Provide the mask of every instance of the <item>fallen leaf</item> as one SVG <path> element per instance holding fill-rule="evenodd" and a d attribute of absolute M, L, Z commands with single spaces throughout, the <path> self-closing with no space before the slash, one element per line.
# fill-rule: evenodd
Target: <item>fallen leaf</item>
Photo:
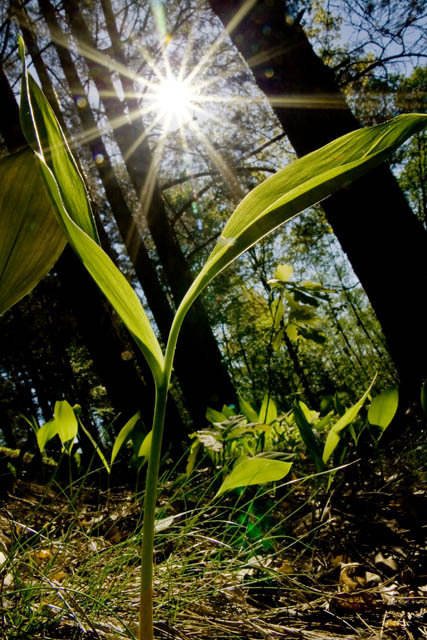
<path fill-rule="evenodd" d="M 392 575 L 398 571 L 398 567 L 396 561 L 392 556 L 384 557 L 382 553 L 379 551 L 375 557 L 375 562 L 376 566 L 382 570 L 385 574 Z"/>
<path fill-rule="evenodd" d="M 375 598 L 372 594 L 364 592 L 357 593 L 341 593 L 334 596 L 330 602 L 330 609 L 337 613 L 354 612 L 359 613 L 369 611 L 377 607 L 377 602 Z"/>

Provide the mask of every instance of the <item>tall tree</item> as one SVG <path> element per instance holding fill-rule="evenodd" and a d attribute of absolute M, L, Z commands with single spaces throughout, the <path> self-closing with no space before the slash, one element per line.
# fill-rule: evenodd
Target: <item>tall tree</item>
<path fill-rule="evenodd" d="M 399 373 L 402 389 L 413 395 L 418 394 L 419 385 L 427 373 L 427 337 L 425 331 L 425 313 L 418 301 L 420 292 L 426 290 L 427 280 L 425 259 L 426 233 L 412 212 L 391 172 L 384 166 L 352 186 L 321 203 L 330 223 L 364 288 L 377 315 Z M 210 0 L 211 7 L 229 29 L 230 36 L 250 67 L 260 88 L 267 96 L 292 145 L 300 157 L 359 126 L 339 89 L 333 73 L 315 53 L 301 25 L 290 14 L 283 0 L 257 0 L 250 2 L 239 0 Z"/>

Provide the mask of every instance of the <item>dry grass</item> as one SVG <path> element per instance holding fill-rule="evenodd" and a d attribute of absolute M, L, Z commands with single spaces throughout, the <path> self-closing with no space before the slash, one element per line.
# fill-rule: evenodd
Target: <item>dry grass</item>
<path fill-rule="evenodd" d="M 319 480 L 301 481 L 267 490 L 250 490 L 212 501 L 218 481 L 209 470 L 201 470 L 190 479 L 168 475 L 161 484 L 155 557 L 155 604 L 156 636 L 160 639 L 195 640 L 300 638 L 306 640 L 349 638 L 413 640 L 427 636 L 426 603 L 426 554 L 423 518 L 417 519 L 416 510 L 427 506 L 420 470 L 411 475 L 405 466 L 397 479 L 378 472 L 378 487 L 351 486 L 345 481 L 335 493 L 326 495 Z M 134 638 L 138 607 L 140 562 L 139 558 L 142 496 L 126 489 L 106 491 L 85 487 L 75 488 L 71 499 L 66 490 L 18 480 L 7 495 L 0 510 L 0 593 L 0 637 L 9 640 L 21 638 L 54 639 Z M 403 481 L 402 477 L 411 478 L 412 503 Z M 390 564 L 378 562 L 379 551 Z"/>

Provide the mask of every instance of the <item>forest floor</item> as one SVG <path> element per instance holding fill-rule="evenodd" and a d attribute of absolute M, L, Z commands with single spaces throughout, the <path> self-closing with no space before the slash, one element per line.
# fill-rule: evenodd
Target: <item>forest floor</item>
<path fill-rule="evenodd" d="M 325 477 L 298 478 L 274 488 L 250 489 L 212 501 L 218 482 L 209 468 L 199 469 L 190 479 L 168 472 L 161 481 L 155 552 L 155 624 L 157 640 L 209 640 L 298 638 L 304 640 L 370 639 L 413 640 L 427 637 L 427 491 L 425 482 L 427 469 L 426 432 L 421 430 L 416 436 L 397 443 L 384 455 L 354 464 L 336 475 L 328 492 Z M 24 477 L 5 490 L 0 505 L 0 639 L 85 640 L 135 638 L 138 613 L 140 559 L 141 494 L 126 488 L 102 489 L 77 482 L 72 491 L 57 484 L 32 482 Z"/>

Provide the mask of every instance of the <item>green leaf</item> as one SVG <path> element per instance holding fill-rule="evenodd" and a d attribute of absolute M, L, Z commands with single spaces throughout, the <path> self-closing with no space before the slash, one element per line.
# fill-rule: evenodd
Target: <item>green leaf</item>
<path fill-rule="evenodd" d="M 283 479 L 290 471 L 292 463 L 257 456 L 252 458 L 246 459 L 240 462 L 235 466 L 230 474 L 226 476 L 222 484 L 215 497 L 218 497 L 227 491 L 237 488 L 252 485 L 263 484 Z"/>
<path fill-rule="evenodd" d="M 58 431 L 58 425 L 56 421 L 52 419 L 40 427 L 37 432 L 37 441 L 40 452 L 43 452 L 48 441 L 57 435 Z"/>
<path fill-rule="evenodd" d="M 294 298 L 295 300 L 304 304 L 309 305 L 314 307 L 318 307 L 320 303 L 314 296 L 310 295 L 298 288 L 295 288 L 293 292 Z"/>
<path fill-rule="evenodd" d="M 295 341 L 298 339 L 299 335 L 299 330 L 297 326 L 297 325 L 291 323 L 286 326 L 286 327 L 285 331 L 290 340 Z"/>
<path fill-rule="evenodd" d="M 227 419 L 231 418 L 236 415 L 235 408 L 234 410 L 234 405 L 223 405 L 221 412 Z"/>
<path fill-rule="evenodd" d="M 283 297 L 279 296 L 272 302 L 271 307 L 271 313 L 273 320 L 273 328 L 276 330 L 280 329 L 281 324 L 285 311 L 282 298 Z"/>
<path fill-rule="evenodd" d="M 243 398 L 239 396 L 239 404 L 242 414 L 247 418 L 250 423 L 254 423 L 258 422 L 258 414 L 247 401 Z"/>
<path fill-rule="evenodd" d="M 371 425 L 379 426 L 383 431 L 388 427 L 394 416 L 397 410 L 399 401 L 398 388 L 393 388 L 385 391 L 373 398 L 368 411 L 368 420 Z"/>
<path fill-rule="evenodd" d="M 21 98 L 20 117 L 22 130 L 30 145 L 36 153 L 40 154 L 51 170 L 56 179 L 64 205 L 72 219 L 94 240 L 99 244 L 99 240 L 85 185 L 70 150 L 66 139 L 52 109 L 41 90 L 26 70 L 23 40 L 19 38 L 19 45 L 20 53 L 24 68 L 21 85 Z"/>
<path fill-rule="evenodd" d="M 190 452 L 188 457 L 186 466 L 185 475 L 188 479 L 192 473 L 195 467 L 197 456 L 200 449 L 201 445 L 200 441 L 196 440 L 192 444 L 190 448 Z M 191 434 L 190 438 L 193 437 L 197 434 Z"/>
<path fill-rule="evenodd" d="M 57 432 L 63 445 L 68 442 L 74 440 L 78 432 L 78 421 L 71 405 L 65 400 L 61 401 L 56 401 L 54 409 L 54 416 L 57 427 Z"/>
<path fill-rule="evenodd" d="M 300 402 L 294 405 L 292 409 L 294 418 L 299 431 L 301 438 L 314 462 L 317 472 L 321 472 L 324 468 L 320 446 L 316 438 L 312 425 L 313 413 L 317 413 L 309 410 L 304 403 Z"/>
<path fill-rule="evenodd" d="M 324 344 L 326 341 L 326 336 L 323 331 L 310 327 L 300 327 L 299 330 L 300 335 L 305 339 L 313 342 L 320 345 Z"/>
<path fill-rule="evenodd" d="M 6 311 L 34 288 L 53 266 L 65 247 L 66 238 L 56 219 L 55 212 L 46 190 L 38 168 L 38 164 L 31 150 L 26 149 L 0 159 L 0 314 Z"/>
<path fill-rule="evenodd" d="M 336 424 L 332 427 L 328 434 L 323 452 L 323 462 L 326 463 L 339 443 L 340 439 L 340 432 L 352 422 L 357 416 L 371 390 L 376 378 L 375 376 L 367 390 L 359 400 L 343 414 Z"/>
<path fill-rule="evenodd" d="M 284 264 L 279 264 L 274 273 L 274 278 L 281 281 L 282 282 L 289 282 L 293 274 L 294 269 L 292 265 Z"/>
<path fill-rule="evenodd" d="M 132 416 L 121 429 L 114 442 L 114 443 L 111 455 L 110 463 L 111 467 L 113 463 L 121 448 L 126 441 L 133 430 L 136 424 L 140 418 L 140 412 L 138 412 Z"/>
<path fill-rule="evenodd" d="M 137 456 L 138 458 L 142 458 L 142 465 L 149 458 L 151 449 L 152 434 L 152 430 L 150 430 L 145 437 L 139 449 Z"/>
<path fill-rule="evenodd" d="M 269 424 L 273 422 L 273 421 L 277 419 L 277 408 L 270 394 L 266 393 L 264 396 L 260 412 L 258 418 L 258 422 L 263 423 Z"/>
<path fill-rule="evenodd" d="M 83 421 L 79 420 L 79 424 L 81 428 L 93 446 L 96 452 L 108 473 L 112 472 L 111 471 L 111 468 L 106 459 L 102 451 L 96 442 L 91 434 L 86 428 L 82 422 Z"/>
<path fill-rule="evenodd" d="M 304 402 L 300 401 L 299 400 L 298 405 L 299 407 L 303 413 L 307 421 L 311 424 L 315 424 L 318 420 L 320 416 L 319 412 L 314 410 L 309 409 L 309 408 Z"/>
<path fill-rule="evenodd" d="M 225 416 L 224 413 L 218 411 L 210 407 L 208 407 L 206 411 L 206 419 L 213 424 L 217 423 L 221 423 L 227 420 L 226 414 Z"/>
<path fill-rule="evenodd" d="M 86 206 L 82 216 L 75 210 L 80 206 L 82 194 L 80 187 L 80 177 L 76 177 L 76 194 L 74 198 L 68 192 L 72 185 L 65 174 L 72 169 L 72 161 L 68 165 L 68 169 L 54 174 L 47 162 L 44 154 L 34 156 L 39 164 L 46 187 L 63 229 L 71 245 L 92 277 L 108 299 L 127 327 L 145 356 L 157 383 L 162 379 L 164 359 L 160 346 L 148 319 L 138 298 L 126 279 L 103 250 L 98 245 L 89 219 L 90 209 Z M 25 67 L 22 88 L 22 110 L 26 134 L 30 143 L 36 135 L 40 149 L 46 135 L 49 140 L 49 150 L 65 144 L 58 124 L 54 125 L 55 117 L 44 96 L 35 83 L 29 80 L 28 72 Z M 66 201 L 72 209 L 68 210 L 65 205 Z M 52 163 L 53 169 L 57 171 L 57 165 Z M 58 181 L 62 180 L 62 190 Z M 30 119 L 32 128 L 27 124 Z M 67 198 L 63 195 L 67 192 Z"/>
<path fill-rule="evenodd" d="M 218 242 L 184 298 L 177 314 L 176 325 L 181 324 L 186 312 L 196 297 L 200 294 L 210 281 L 241 254 L 265 236 L 295 215 L 349 184 L 383 162 L 399 146 L 408 138 L 427 126 L 427 115 L 419 114 L 406 114 L 397 117 L 390 121 L 376 126 L 353 131 L 335 140 L 323 147 L 293 162 L 255 188 L 242 200 L 225 226 Z"/>
<path fill-rule="evenodd" d="M 282 346 L 284 337 L 285 329 L 283 326 L 275 335 L 271 345 L 273 350 L 275 351 L 281 347 Z"/>

